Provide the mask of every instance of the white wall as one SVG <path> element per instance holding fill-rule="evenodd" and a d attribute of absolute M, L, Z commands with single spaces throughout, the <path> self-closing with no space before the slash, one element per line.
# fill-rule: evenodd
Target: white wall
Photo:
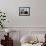
<path fill-rule="evenodd" d="M 6 12 L 7 18 L 8 19 L 8 22 L 6 23 L 6 27 L 13 27 L 13 28 L 10 28 L 13 31 L 14 30 L 14 31 L 20 31 L 20 36 L 28 33 L 30 34 L 31 33 L 31 31 L 45 31 L 44 33 L 46 33 L 46 0 L 0 0 L 0 8 L 3 11 Z M 30 16 L 19 16 L 19 7 L 23 7 L 23 6 L 31 7 L 31 9 L 30 9 L 32 13 L 30 14 Z M 18 35 L 16 34 L 17 38 L 18 38 Z M 19 27 L 19 28 L 15 28 L 15 27 Z M 25 27 L 23 28 L 23 27 Z M 21 27 L 21 28 L 20 28 Z M 9 29 L 9 28 L 8 29 Z M 36 32 L 37 33 L 37 32 Z"/>
<path fill-rule="evenodd" d="M 46 7 L 45 3 L 46 5 L 46 0 L 0 0 L 0 9 L 3 11 L 5 11 L 8 19 L 8 21 L 6 25 L 8 27 L 46 27 Z M 19 7 L 23 7 L 24 6 L 31 7 L 31 9 L 29 9 L 33 12 L 29 15 L 31 16 L 19 16 Z"/>

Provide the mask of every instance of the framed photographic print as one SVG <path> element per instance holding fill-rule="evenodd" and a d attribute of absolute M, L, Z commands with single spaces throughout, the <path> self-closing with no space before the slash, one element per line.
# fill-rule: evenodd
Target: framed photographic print
<path fill-rule="evenodd" d="M 19 16 L 30 16 L 30 7 L 19 7 Z"/>

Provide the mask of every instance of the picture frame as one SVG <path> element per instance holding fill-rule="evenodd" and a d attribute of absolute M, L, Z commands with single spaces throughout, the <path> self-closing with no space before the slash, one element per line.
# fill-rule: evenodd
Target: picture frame
<path fill-rule="evenodd" d="M 19 7 L 19 16 L 30 16 L 30 7 Z"/>

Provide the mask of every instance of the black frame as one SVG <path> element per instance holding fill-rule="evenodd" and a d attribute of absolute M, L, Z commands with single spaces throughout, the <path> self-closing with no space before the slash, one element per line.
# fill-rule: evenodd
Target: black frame
<path fill-rule="evenodd" d="M 30 16 L 30 7 L 19 7 L 19 16 Z M 25 8 L 28 9 L 28 14 L 27 15 L 25 14 L 21 14 L 20 12 L 22 8 L 25 9 Z"/>

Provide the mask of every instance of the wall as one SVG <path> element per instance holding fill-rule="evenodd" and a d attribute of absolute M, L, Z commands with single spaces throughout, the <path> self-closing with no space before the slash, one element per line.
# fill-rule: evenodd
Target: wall
<path fill-rule="evenodd" d="M 46 27 L 46 7 L 45 3 L 46 5 L 46 0 L 0 0 L 0 9 L 5 12 L 6 12 L 7 17 L 8 21 L 6 25 L 8 27 Z M 33 12 L 29 15 L 31 16 L 19 16 L 19 7 L 21 7 L 24 6 L 31 7 L 31 9 L 29 9 Z"/>
<path fill-rule="evenodd" d="M 0 9 L 5 12 L 6 12 L 7 18 L 8 21 L 4 24 L 7 24 L 4 26 L 8 27 L 8 30 L 10 28 L 13 32 L 13 30 L 18 31 L 22 31 L 20 32 L 23 36 L 23 34 L 27 33 L 26 34 L 29 32 L 34 31 L 46 31 L 46 7 L 45 3 L 46 5 L 46 0 L 0 0 Z M 19 16 L 19 7 L 21 7 L 22 6 L 27 6 L 32 8 L 30 9 L 32 13 L 31 12 L 30 16 Z M 27 32 L 23 33 L 23 31 L 25 31 Z M 45 32 L 45 33 L 46 33 L 46 32 Z"/>

